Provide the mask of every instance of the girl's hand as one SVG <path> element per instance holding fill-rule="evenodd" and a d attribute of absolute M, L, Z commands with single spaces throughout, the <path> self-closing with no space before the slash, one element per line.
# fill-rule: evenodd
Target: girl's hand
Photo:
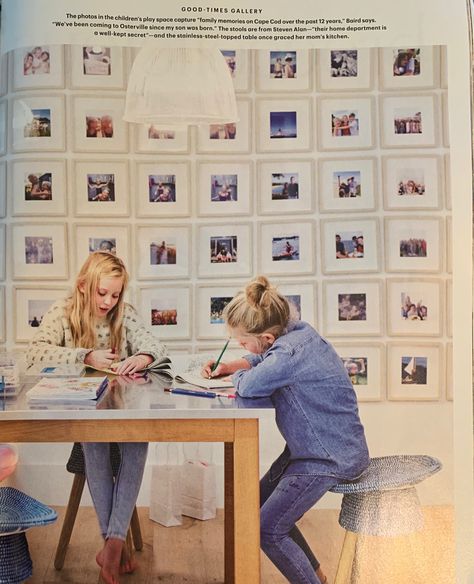
<path fill-rule="evenodd" d="M 225 375 L 227 375 L 232 372 L 228 370 L 226 363 L 220 363 L 214 371 L 212 371 L 212 368 L 215 363 L 215 360 L 210 360 L 205 364 L 201 370 L 201 375 L 206 378 L 219 377 Z"/>
<path fill-rule="evenodd" d="M 138 354 L 127 358 L 121 362 L 113 364 L 111 368 L 113 369 L 116 374 L 121 375 L 133 375 L 138 372 L 146 368 L 149 364 L 153 362 L 153 357 L 150 355 L 142 354 Z"/>
<path fill-rule="evenodd" d="M 104 350 L 94 350 L 88 353 L 85 358 L 84 361 L 85 364 L 100 369 L 109 369 L 114 362 L 119 358 L 119 355 L 114 351 L 110 349 L 106 349 Z"/>

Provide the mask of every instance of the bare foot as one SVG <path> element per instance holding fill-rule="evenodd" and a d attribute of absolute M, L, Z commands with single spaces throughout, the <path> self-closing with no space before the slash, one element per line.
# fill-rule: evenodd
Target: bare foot
<path fill-rule="evenodd" d="M 115 538 L 108 538 L 105 542 L 103 549 L 96 555 L 96 560 L 101 569 L 100 576 L 105 584 L 119 584 L 120 565 L 122 550 L 124 546 L 124 542 L 122 540 Z"/>
<path fill-rule="evenodd" d="M 129 573 L 133 573 L 137 567 L 138 564 L 133 555 L 130 554 L 126 545 L 123 545 L 121 554 L 120 563 L 119 573 L 122 574 Z M 102 568 L 104 565 L 104 561 L 105 543 L 104 548 L 97 553 L 96 560 L 97 564 Z"/>

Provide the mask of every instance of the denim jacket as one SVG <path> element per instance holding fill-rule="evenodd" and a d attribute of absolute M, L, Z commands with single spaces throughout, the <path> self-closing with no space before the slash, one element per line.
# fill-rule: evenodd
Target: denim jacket
<path fill-rule="evenodd" d="M 252 368 L 235 372 L 232 379 L 239 395 L 244 398 L 270 398 L 275 409 L 276 423 L 287 444 L 286 450 L 295 473 L 313 472 L 348 480 L 357 478 L 369 465 L 369 456 L 363 427 L 359 418 L 356 395 L 342 362 L 332 346 L 307 323 L 300 321 L 290 324 L 286 333 L 279 337 L 265 353 L 245 355 Z"/>

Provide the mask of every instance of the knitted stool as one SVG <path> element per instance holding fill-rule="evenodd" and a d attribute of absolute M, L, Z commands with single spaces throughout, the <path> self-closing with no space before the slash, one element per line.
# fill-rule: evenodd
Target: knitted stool
<path fill-rule="evenodd" d="M 54 564 L 56 570 L 61 570 L 63 566 L 82 495 L 85 483 L 85 474 L 84 457 L 82 447 L 80 443 L 74 443 L 69 459 L 66 466 L 67 471 L 74 474 L 74 478 L 70 494 L 63 524 L 55 555 Z M 126 544 L 131 554 L 132 546 L 138 551 L 142 549 L 143 545 L 140 526 L 139 519 L 136 507 L 135 506 L 128 531 Z M 110 443 L 110 460 L 114 478 L 118 471 L 120 465 L 121 459 L 119 447 L 117 443 Z"/>
<path fill-rule="evenodd" d="M 28 548 L 25 531 L 32 527 L 46 525 L 56 520 L 57 514 L 54 510 L 22 492 L 10 487 L 0 487 L 0 584 L 18 584 L 29 578 L 32 574 L 32 563 Z"/>
<path fill-rule="evenodd" d="M 335 584 L 345 584 L 351 581 L 351 575 L 358 534 L 381 536 L 397 536 L 411 533 L 420 530 L 423 525 L 423 519 L 415 485 L 441 469 L 441 462 L 433 457 L 422 455 L 396 455 L 371 459 L 369 467 L 357 480 L 339 483 L 330 491 L 343 494 L 339 523 L 346 531 L 336 576 Z"/>

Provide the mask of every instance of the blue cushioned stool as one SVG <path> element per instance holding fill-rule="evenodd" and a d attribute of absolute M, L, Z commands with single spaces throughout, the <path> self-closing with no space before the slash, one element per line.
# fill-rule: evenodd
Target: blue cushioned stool
<path fill-rule="evenodd" d="M 11 487 L 0 487 L 0 584 L 18 584 L 29 578 L 32 574 L 32 563 L 28 548 L 25 531 L 32 527 L 50 524 L 56 520 L 57 515 L 54 510 L 22 492 Z"/>
<path fill-rule="evenodd" d="M 395 455 L 371 459 L 368 469 L 355 481 L 341 482 L 331 489 L 332 492 L 343 494 L 339 523 L 346 531 L 336 576 L 335 584 L 346 584 L 351 581 L 352 566 L 355 554 L 358 534 L 381 536 L 396 536 L 408 534 L 420 530 L 423 525 L 423 518 L 415 485 L 441 469 L 441 462 L 435 458 L 424 455 Z"/>

